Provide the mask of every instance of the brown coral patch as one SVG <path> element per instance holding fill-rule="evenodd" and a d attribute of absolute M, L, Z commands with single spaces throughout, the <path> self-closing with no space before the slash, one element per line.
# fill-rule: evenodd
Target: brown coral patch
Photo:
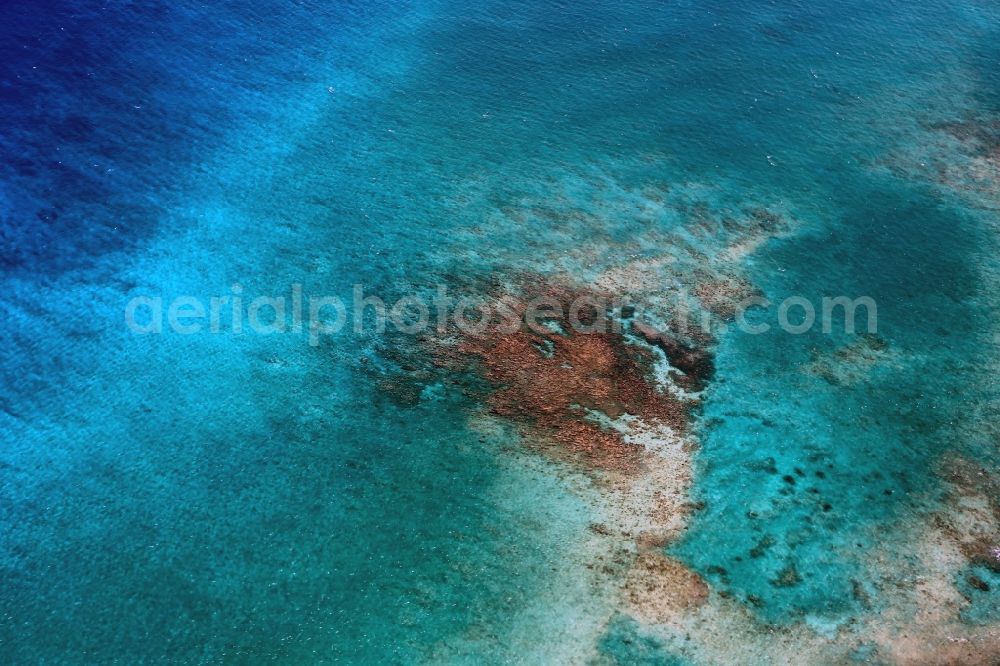
<path fill-rule="evenodd" d="M 725 320 L 733 320 L 741 308 L 745 308 L 753 299 L 759 297 L 760 293 L 743 278 L 728 277 L 706 279 L 699 282 L 693 289 L 693 293 L 705 309 Z"/>
<path fill-rule="evenodd" d="M 640 553 L 629 573 L 624 585 L 624 593 L 629 604 L 636 615 L 650 622 L 668 622 L 682 612 L 702 605 L 709 599 L 709 587 L 700 576 L 676 560 L 656 551 Z"/>
<path fill-rule="evenodd" d="M 607 313 L 593 311 L 575 320 L 569 316 L 571 303 L 586 300 L 601 301 L 601 295 L 559 284 L 534 282 L 493 298 L 495 304 L 503 301 L 518 323 L 514 327 L 490 326 L 481 332 L 454 332 L 454 345 L 439 347 L 436 354 L 452 367 L 473 365 L 494 388 L 486 401 L 493 413 L 520 424 L 530 442 L 554 446 L 599 468 L 633 470 L 640 464 L 643 446 L 629 442 L 623 433 L 606 423 L 628 414 L 642 419 L 645 424 L 666 424 L 680 433 L 686 430 L 690 406 L 655 386 L 652 369 L 654 358 L 650 350 L 629 341 L 617 324 L 605 319 Z M 531 325 L 530 303 L 542 298 L 561 307 L 554 307 L 544 325 Z M 580 331 L 580 323 L 599 330 Z"/>
<path fill-rule="evenodd" d="M 942 465 L 943 478 L 952 486 L 951 500 L 955 507 L 948 515 L 940 518 L 938 524 L 944 533 L 958 544 L 959 549 L 970 564 L 983 566 L 1000 573 L 1000 483 L 993 472 L 971 460 L 952 455 Z"/>
<path fill-rule="evenodd" d="M 632 330 L 649 344 L 656 346 L 663 350 L 672 367 L 681 371 L 683 375 L 678 381 L 683 387 L 693 390 L 701 390 L 714 374 L 715 369 L 714 360 L 710 352 L 704 349 L 683 343 L 673 335 L 659 330 L 648 324 L 636 321 L 633 325 Z"/>
<path fill-rule="evenodd" d="M 380 391 L 398 405 L 404 407 L 413 407 L 420 403 L 421 387 L 418 383 L 401 378 L 393 378 L 380 381 L 379 386 Z"/>

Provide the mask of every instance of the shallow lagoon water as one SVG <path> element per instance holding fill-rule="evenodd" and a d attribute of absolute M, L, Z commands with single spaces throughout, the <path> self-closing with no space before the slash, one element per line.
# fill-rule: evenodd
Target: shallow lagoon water
<path fill-rule="evenodd" d="M 142 661 L 420 662 L 461 661 L 713 663 L 706 651 L 637 622 L 617 606 L 610 581 L 583 565 L 601 542 L 587 526 L 602 519 L 599 494 L 585 473 L 531 452 L 513 429 L 487 419 L 460 379 L 429 388 L 405 405 L 379 388 L 392 360 L 392 338 L 344 333 L 311 348 L 303 335 L 133 336 L 123 324 L 123 305 L 134 295 L 228 294 L 237 282 L 247 294 L 283 294 L 298 282 L 310 293 L 345 295 L 358 283 L 386 298 L 444 283 L 459 287 L 499 274 L 568 272 L 583 279 L 634 258 L 719 250 L 719 238 L 697 236 L 691 221 L 765 206 L 789 219 L 791 229 L 743 259 L 749 279 L 770 298 L 870 295 L 879 302 L 879 351 L 845 357 L 856 337 L 819 335 L 720 335 L 715 375 L 698 418 L 694 512 L 684 536 L 664 548 L 764 626 L 806 627 L 825 639 L 896 604 L 891 582 L 918 571 L 911 526 L 949 504 L 939 465 L 951 455 L 978 461 L 995 479 L 995 210 L 921 167 L 922 159 L 962 160 L 934 122 L 996 117 L 995 10 L 986 3 L 912 3 L 669 3 L 663 6 L 532 3 L 365 5 L 110 5 L 99 10 L 9 5 L 1 103 L 10 123 L 2 135 L 4 261 L 0 486 L 0 652 L 9 663 Z M 987 591 L 955 572 L 963 622 L 987 627 L 996 622 L 996 577 L 972 562 Z M 853 655 L 891 662 L 896 654 L 873 639 Z M 751 663 L 762 653 L 749 643 L 732 645 L 731 663 Z M 886 572 L 882 550 L 899 555 Z"/>

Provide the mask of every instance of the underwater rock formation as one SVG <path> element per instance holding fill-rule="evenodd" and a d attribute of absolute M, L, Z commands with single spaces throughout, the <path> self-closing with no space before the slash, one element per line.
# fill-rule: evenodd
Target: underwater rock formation
<path fill-rule="evenodd" d="M 481 332 L 455 331 L 448 345 L 439 340 L 432 352 L 441 364 L 454 368 L 473 366 L 493 387 L 486 402 L 492 413 L 520 425 L 529 441 L 543 445 L 550 444 L 597 467 L 620 470 L 635 469 L 643 449 L 613 425 L 618 420 L 639 419 L 649 428 L 666 427 L 679 434 L 687 433 L 693 402 L 682 400 L 656 385 L 652 351 L 627 338 L 620 321 L 613 320 L 607 312 L 594 313 L 585 326 L 596 330 L 581 331 L 578 321 L 571 321 L 572 303 L 587 300 L 601 302 L 601 295 L 585 289 L 535 279 L 511 292 L 491 297 L 494 303 L 504 300 L 519 322 L 514 330 L 503 330 L 491 325 Z M 709 352 L 674 346 L 679 362 L 698 373 L 699 381 L 711 365 Z M 530 303 L 543 300 L 553 307 L 543 326 L 529 324 L 526 320 Z"/>

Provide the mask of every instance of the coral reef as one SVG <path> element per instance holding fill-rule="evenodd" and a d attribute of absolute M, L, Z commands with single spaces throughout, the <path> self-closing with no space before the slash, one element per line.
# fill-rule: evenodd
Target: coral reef
<path fill-rule="evenodd" d="M 585 290 L 534 282 L 510 300 L 521 324 L 511 333 L 490 328 L 481 333 L 460 334 L 457 344 L 437 353 L 449 361 L 465 364 L 474 359 L 484 377 L 496 387 L 487 402 L 492 412 L 522 425 L 529 440 L 552 442 L 592 464 L 617 469 L 635 468 L 641 448 L 604 423 L 628 416 L 637 417 L 650 426 L 667 426 L 679 434 L 687 431 L 690 405 L 657 388 L 653 376 L 651 352 L 629 341 L 620 329 L 580 333 L 569 319 L 570 304 L 577 299 L 597 296 Z M 526 303 L 541 298 L 558 305 L 559 315 L 546 321 L 553 329 L 524 324 Z M 621 328 L 615 322 L 602 328 Z"/>
<path fill-rule="evenodd" d="M 832 384 L 849 386 L 864 380 L 879 363 L 889 363 L 894 354 L 885 340 L 874 334 L 861 334 L 855 339 L 828 352 L 813 350 L 811 362 L 803 368 L 805 372 L 819 377 Z"/>

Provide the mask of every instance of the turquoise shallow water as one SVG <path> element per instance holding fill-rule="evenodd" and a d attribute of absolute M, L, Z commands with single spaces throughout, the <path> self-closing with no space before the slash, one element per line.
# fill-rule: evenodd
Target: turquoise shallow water
<path fill-rule="evenodd" d="M 286 294 L 294 282 L 310 293 L 347 296 L 355 283 L 386 298 L 444 283 L 459 288 L 498 273 L 566 271 L 581 276 L 636 256 L 657 257 L 700 216 L 768 205 L 792 221 L 791 231 L 747 256 L 747 275 L 769 298 L 871 295 L 880 305 L 877 362 L 836 355 L 856 337 L 724 334 L 699 420 L 691 526 L 667 550 L 765 624 L 845 627 L 892 605 L 892 590 L 873 560 L 880 548 L 893 549 L 900 573 L 921 567 L 907 526 L 948 505 L 940 461 L 955 454 L 976 461 L 996 479 L 995 200 L 991 207 L 920 164 L 964 158 L 934 122 L 997 118 L 996 9 L 987 3 L 665 3 L 528 3 L 282 4 L 257 2 L 213 5 L 6 6 L 0 103 L 10 121 L 0 136 L 3 268 L 0 412 L 0 655 L 9 663 L 207 662 L 561 662 L 574 647 L 589 659 L 630 663 L 707 662 L 615 609 L 579 564 L 596 514 L 589 485 L 576 473 L 526 453 L 514 430 L 480 423 L 478 398 L 446 380 L 405 401 L 379 388 L 393 371 L 392 337 L 341 333 L 312 348 L 304 336 L 239 334 L 135 336 L 123 325 L 122 308 L 136 294 L 176 295 Z M 955 573 L 968 625 L 996 623 L 999 581 L 981 562 Z M 691 244 L 715 253 L 713 238 Z M 793 568 L 795 584 L 774 584 Z"/>

